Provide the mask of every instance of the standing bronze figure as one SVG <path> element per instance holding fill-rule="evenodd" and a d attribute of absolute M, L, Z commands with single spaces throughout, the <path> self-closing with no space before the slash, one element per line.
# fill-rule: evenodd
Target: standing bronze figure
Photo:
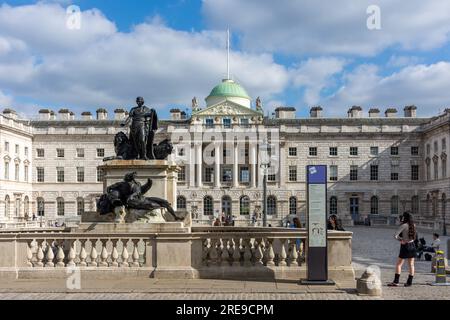
<path fill-rule="evenodd" d="M 158 119 L 156 111 L 145 106 L 143 97 L 138 97 L 136 100 L 137 106 L 131 109 L 129 116 L 124 123 L 121 124 L 122 127 L 129 125 L 131 120 L 130 135 L 131 143 L 137 155 L 137 159 L 146 160 L 154 160 L 155 156 L 153 147 L 153 143 L 155 132 L 158 128 Z"/>

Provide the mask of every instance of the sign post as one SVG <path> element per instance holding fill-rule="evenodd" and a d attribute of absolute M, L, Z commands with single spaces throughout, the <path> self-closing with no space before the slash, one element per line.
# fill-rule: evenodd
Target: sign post
<path fill-rule="evenodd" d="M 334 285 L 334 282 L 328 279 L 327 242 L 327 166 L 323 165 L 307 166 L 307 214 L 308 224 L 307 255 L 307 279 L 301 281 L 302 284 L 313 285 Z"/>

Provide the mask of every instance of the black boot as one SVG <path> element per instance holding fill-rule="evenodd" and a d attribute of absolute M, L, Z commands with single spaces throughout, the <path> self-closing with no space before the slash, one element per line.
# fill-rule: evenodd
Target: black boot
<path fill-rule="evenodd" d="M 388 284 L 389 287 L 397 287 L 399 286 L 400 274 L 395 274 L 395 277 L 393 282 Z"/>
<path fill-rule="evenodd" d="M 407 281 L 404 286 L 407 287 L 413 286 L 412 285 L 413 279 L 413 275 L 409 275 L 408 279 L 407 280 Z"/>

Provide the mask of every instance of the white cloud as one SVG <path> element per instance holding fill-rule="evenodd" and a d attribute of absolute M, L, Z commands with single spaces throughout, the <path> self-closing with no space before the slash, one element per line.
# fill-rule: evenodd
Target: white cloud
<path fill-rule="evenodd" d="M 411 0 L 406 3 L 402 0 L 325 0 L 321 1 L 309 0 L 281 0 L 277 1 L 265 0 L 203 0 L 203 12 L 209 25 L 214 28 L 229 27 L 241 33 L 242 44 L 246 50 L 280 52 L 296 55 L 319 54 L 344 54 L 372 56 L 388 47 L 399 46 L 403 49 L 410 50 L 416 49 L 423 50 L 439 47 L 448 42 L 450 33 L 450 1 L 434 0 Z M 381 10 L 381 30 L 369 30 L 366 25 L 369 15 L 365 12 L 369 5 L 378 5 Z"/>
<path fill-rule="evenodd" d="M 447 108 L 450 101 L 450 62 L 446 62 L 442 61 L 435 64 L 427 65 L 422 64 L 418 65 L 408 66 L 399 71 L 387 76 L 381 76 L 378 67 L 374 65 L 362 65 L 358 67 L 352 72 L 346 75 L 344 79 L 345 83 L 335 94 L 322 100 L 321 103 L 325 108 L 325 112 L 329 115 L 342 115 L 352 105 L 363 105 L 366 113 L 370 107 L 378 107 L 382 109 L 394 106 L 401 112 L 404 106 L 411 105 L 416 105 L 418 108 L 418 115 L 425 116 L 437 115 L 437 110 Z"/>
<path fill-rule="evenodd" d="M 138 25 L 129 33 L 118 32 L 114 24 L 96 9 L 82 12 L 81 30 L 70 30 L 65 27 L 66 11 L 60 4 L 39 3 L 35 5 L 15 7 L 4 5 L 0 6 L 0 87 L 14 95 L 54 105 L 54 110 L 64 106 L 78 112 L 98 107 L 130 106 L 137 95 L 143 95 L 149 105 L 161 107 L 171 104 L 189 105 L 193 96 L 206 97 L 214 86 L 219 82 L 226 72 L 225 32 L 187 32 L 174 30 L 166 26 L 158 19 Z M 289 71 L 283 66 L 275 63 L 269 54 L 249 54 L 241 52 L 232 52 L 232 73 L 246 88 L 254 98 L 259 95 L 264 99 L 269 99 L 272 95 L 282 92 L 289 83 Z"/>

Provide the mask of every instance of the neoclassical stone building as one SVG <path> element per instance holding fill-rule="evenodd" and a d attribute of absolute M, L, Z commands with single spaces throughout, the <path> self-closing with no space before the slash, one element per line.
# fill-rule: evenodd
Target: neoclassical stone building
<path fill-rule="evenodd" d="M 251 99 L 243 87 L 231 80 L 225 80 L 214 88 L 201 107 L 194 98 L 190 116 L 177 109 L 171 110 L 171 118 L 160 122 L 160 134 L 158 139 L 171 138 L 175 146 L 171 159 L 180 165 L 177 208 L 191 211 L 195 220 L 200 223 L 211 223 L 213 217 L 222 213 L 235 216 L 237 224 L 248 224 L 255 213 L 260 217 L 262 212 L 262 163 L 272 163 L 268 175 L 268 221 L 273 225 L 281 224 L 289 216 L 298 215 L 304 223 L 306 206 L 306 166 L 312 164 L 328 165 L 328 212 L 339 215 L 346 224 L 366 221 L 368 217 L 374 223 L 392 223 L 405 210 L 411 210 L 423 226 L 437 229 L 442 228 L 445 214 L 450 221 L 450 165 L 447 159 L 450 137 L 450 109 L 432 118 L 417 118 L 415 106 L 404 107 L 404 116 L 397 115 L 397 109 L 389 108 L 382 115 L 379 109 L 371 108 L 367 113 L 359 106 L 349 108 L 347 118 L 323 118 L 321 106 L 311 108 L 309 118 L 296 118 L 296 109 L 280 106 L 272 117 L 265 117 L 261 101 L 257 99 L 253 109 Z M 25 216 L 35 214 L 49 220 L 78 220 L 82 212 L 95 210 L 96 199 L 102 192 L 102 172 L 97 169 L 103 158 L 114 154 L 113 138 L 127 114 L 123 109 L 115 110 L 114 117 L 110 117 L 105 109 L 98 109 L 95 119 L 90 112 L 84 112 L 79 119 L 68 109 L 39 111 L 39 120 L 20 120 L 12 109 L 5 109 L 0 117 L 0 222 L 23 220 Z"/>

